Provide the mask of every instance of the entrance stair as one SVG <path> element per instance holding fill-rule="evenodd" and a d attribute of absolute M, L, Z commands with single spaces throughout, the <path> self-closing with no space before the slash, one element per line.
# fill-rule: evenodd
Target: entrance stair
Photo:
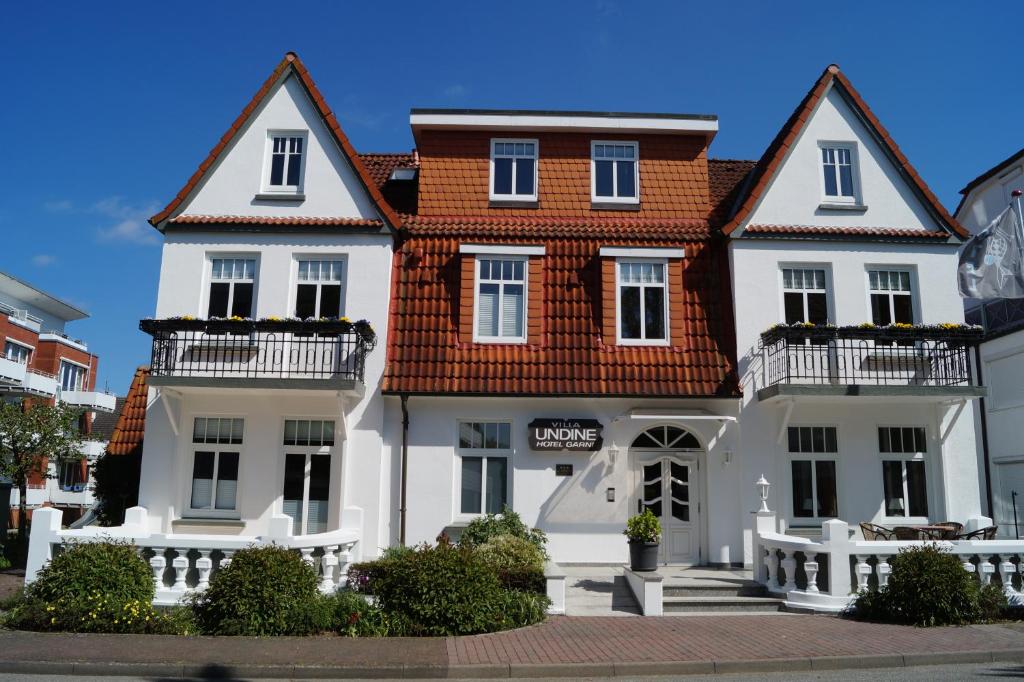
<path fill-rule="evenodd" d="M 701 615 L 731 613 L 762 613 L 783 611 L 783 599 L 770 596 L 764 586 L 753 580 L 749 571 L 735 570 L 720 570 L 704 568 L 664 566 L 658 569 L 664 577 L 662 586 L 663 594 L 663 611 L 665 615 Z"/>

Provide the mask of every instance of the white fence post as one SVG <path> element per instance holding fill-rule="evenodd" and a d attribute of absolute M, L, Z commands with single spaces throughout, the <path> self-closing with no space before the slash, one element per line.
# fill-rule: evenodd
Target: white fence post
<path fill-rule="evenodd" d="M 32 518 L 28 552 L 26 563 L 25 581 L 26 585 L 34 581 L 38 572 L 52 557 L 52 546 L 60 541 L 60 532 L 63 513 L 56 509 L 48 507 L 34 509 Z"/>
<path fill-rule="evenodd" d="M 822 543 L 827 546 L 828 576 L 828 585 L 827 594 L 836 597 L 845 597 L 851 593 L 851 584 L 849 574 L 849 567 L 851 543 L 849 537 L 849 527 L 847 523 L 836 518 L 822 523 Z"/>

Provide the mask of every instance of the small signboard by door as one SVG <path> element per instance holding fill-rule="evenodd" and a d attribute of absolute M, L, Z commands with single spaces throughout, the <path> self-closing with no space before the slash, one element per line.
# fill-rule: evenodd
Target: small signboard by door
<path fill-rule="evenodd" d="M 591 452 L 600 450 L 603 442 L 602 435 L 603 425 L 595 419 L 555 418 L 536 418 L 528 424 L 530 449 L 536 451 L 574 451 Z"/>

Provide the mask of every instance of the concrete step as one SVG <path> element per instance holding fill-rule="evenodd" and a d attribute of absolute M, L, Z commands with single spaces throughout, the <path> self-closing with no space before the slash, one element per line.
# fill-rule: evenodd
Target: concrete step
<path fill-rule="evenodd" d="M 671 613 L 702 612 L 712 613 L 721 612 L 777 612 L 782 610 L 784 599 L 768 597 L 724 596 L 680 597 L 664 597 L 663 602 L 663 610 L 666 614 Z"/>
<path fill-rule="evenodd" d="M 761 597 L 768 596 L 765 586 L 753 581 L 733 580 L 681 580 L 663 583 L 663 593 L 665 597 L 715 597 L 738 596 Z"/>

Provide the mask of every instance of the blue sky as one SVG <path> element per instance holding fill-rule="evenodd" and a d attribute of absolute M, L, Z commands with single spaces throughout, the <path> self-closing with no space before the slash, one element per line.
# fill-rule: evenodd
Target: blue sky
<path fill-rule="evenodd" d="M 408 151 L 412 146 L 407 110 L 414 106 L 612 110 L 718 114 L 721 129 L 710 151 L 718 158 L 757 158 L 826 64 L 838 62 L 937 195 L 952 209 L 965 182 L 1024 146 L 1024 90 L 1020 86 L 1020 5 L 1012 2 L 849 3 L 685 2 L 392 2 L 11 3 L 4 8 L 5 33 L 0 52 L 7 67 L 6 96 L 0 99 L 0 125 L 6 134 L 0 169 L 0 267 L 84 308 L 93 316 L 68 327 L 101 356 L 100 384 L 123 393 L 137 364 L 148 362 L 148 337 L 137 330 L 138 319 L 154 313 L 160 251 L 158 236 L 144 221 L 177 192 L 286 51 L 297 50 L 359 151 Z"/>

